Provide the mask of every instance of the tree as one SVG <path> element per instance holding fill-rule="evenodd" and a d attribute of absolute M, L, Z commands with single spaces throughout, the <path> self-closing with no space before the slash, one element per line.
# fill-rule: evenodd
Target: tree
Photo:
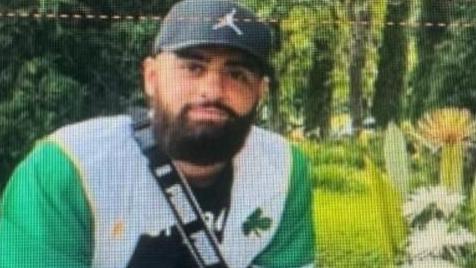
<path fill-rule="evenodd" d="M 335 52 L 332 47 L 332 43 L 328 38 L 318 35 L 314 41 L 315 48 L 318 52 L 314 56 L 310 72 L 307 90 L 304 93 L 304 104 L 303 111 L 305 115 L 304 122 L 305 131 L 312 131 L 317 128 L 319 128 L 321 137 L 328 137 L 330 130 L 330 121 L 332 110 L 333 89 L 332 76 L 332 72 L 335 67 L 334 59 L 334 55 Z M 317 31 L 322 34 L 322 29 Z"/>
<path fill-rule="evenodd" d="M 383 39 L 379 52 L 378 74 L 375 83 L 375 92 L 372 107 L 372 113 L 376 120 L 378 126 L 384 127 L 392 120 L 398 119 L 401 112 L 402 99 L 404 96 L 406 84 L 408 49 L 408 39 L 406 27 L 399 25 L 399 22 L 407 22 L 410 12 L 410 1 L 406 0 L 401 1 L 388 1 L 387 6 L 386 24 L 384 28 Z"/>
<path fill-rule="evenodd" d="M 141 94 L 140 63 L 149 52 L 150 44 L 157 32 L 159 22 L 152 20 L 59 19 L 26 17 L 10 18 L 1 17 L 0 22 L 0 191 L 15 166 L 33 146 L 33 142 L 62 125 L 94 116 L 123 112 L 130 105 L 145 103 Z M 46 14 L 53 13 L 84 14 L 154 15 L 163 16 L 175 1 L 139 1 L 43 0 L 39 1 L 23 0 L 21 1 L 1 1 L 0 10 L 35 12 Z"/>
<path fill-rule="evenodd" d="M 302 126 L 306 131 L 313 131 L 319 129 L 326 135 L 332 106 L 332 91 L 333 87 L 332 72 L 334 70 L 335 44 L 339 38 L 336 33 L 340 26 L 330 25 L 324 23 L 335 19 L 332 12 L 334 5 L 329 3 L 310 1 L 301 1 L 297 4 L 287 1 L 279 1 L 273 0 L 259 1 L 247 0 L 247 4 L 258 12 L 260 16 L 276 21 L 278 18 L 278 23 L 273 23 L 277 40 L 276 50 L 274 54 L 274 65 L 279 78 L 277 90 L 271 91 L 266 109 L 268 125 L 272 125 L 275 130 L 283 133 Z"/>
<path fill-rule="evenodd" d="M 319 129 L 321 135 L 325 137 L 328 133 L 331 111 L 332 111 L 333 73 L 335 66 L 336 47 L 340 39 L 340 26 L 327 23 L 334 20 L 333 5 L 320 5 L 308 6 L 296 6 L 291 9 L 286 19 L 281 22 L 282 36 L 282 49 L 277 53 L 275 62 L 281 79 L 281 103 L 287 108 L 280 111 L 286 117 L 288 128 L 303 127 L 304 131 L 309 132 Z"/>
<path fill-rule="evenodd" d="M 417 118 L 421 116 L 428 107 L 427 99 L 431 92 L 440 82 L 439 74 L 434 71 L 437 52 L 437 48 L 448 38 L 448 25 L 451 20 L 451 16 L 450 7 L 452 3 L 448 1 L 422 0 L 420 8 L 420 13 L 419 20 L 422 26 L 418 28 L 416 37 L 418 61 L 417 65 L 412 75 L 411 82 L 411 90 L 408 103 L 407 112 L 413 118 Z"/>
<path fill-rule="evenodd" d="M 281 88 L 282 85 L 279 72 L 279 63 L 273 62 L 275 72 L 276 76 L 271 81 L 268 97 L 264 105 L 261 114 L 260 112 L 261 117 L 258 123 L 280 133 L 285 133 L 287 128 L 286 113 L 289 109 L 288 104 L 282 101 L 285 94 Z M 273 40 L 274 42 L 272 55 L 274 56 L 282 49 L 283 41 L 283 32 L 281 22 L 281 18 L 285 18 L 288 15 L 291 8 L 290 2 L 274 0 L 263 0 L 259 1 L 253 0 L 242 0 L 243 3 L 255 11 L 259 17 L 268 20 L 268 24 L 273 30 Z"/>
<path fill-rule="evenodd" d="M 350 53 L 349 74 L 350 80 L 349 89 L 349 108 L 352 119 L 352 127 L 357 134 L 361 130 L 364 115 L 363 98 L 363 70 L 365 65 L 367 53 L 366 52 L 366 48 L 369 44 L 371 18 L 368 7 L 369 3 L 365 1 L 350 1 L 347 5 L 348 12 L 351 23 L 351 36 Z"/>
<path fill-rule="evenodd" d="M 460 26 L 451 27 L 447 32 L 445 40 L 436 48 L 434 57 L 432 77 L 435 81 L 425 100 L 425 108 L 430 108 L 446 106 L 455 106 L 468 108 L 474 115 L 476 112 L 476 79 L 475 75 L 476 69 L 476 30 L 474 26 L 470 27 L 464 27 L 463 24 L 473 21 L 476 10 L 476 6 L 472 3 L 465 1 L 456 1 L 449 7 L 452 15 L 452 23 L 461 23 Z"/>

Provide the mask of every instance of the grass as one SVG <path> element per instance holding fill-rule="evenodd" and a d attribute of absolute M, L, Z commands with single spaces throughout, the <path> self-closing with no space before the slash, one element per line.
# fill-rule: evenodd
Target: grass
<path fill-rule="evenodd" d="M 314 205 L 314 219 L 317 242 L 317 253 L 320 267 L 393 267 L 405 242 L 406 234 L 406 226 L 401 211 L 402 200 L 396 189 L 379 169 L 364 159 L 364 148 L 348 140 L 348 142 L 332 142 L 316 144 L 309 142 L 301 144 L 306 154 L 310 157 L 315 188 Z"/>
<path fill-rule="evenodd" d="M 396 260 L 399 247 L 404 243 L 405 233 L 405 226 L 401 214 L 401 204 L 398 199 L 398 194 L 388 185 L 380 186 L 376 183 L 362 180 L 362 186 L 366 190 L 357 192 L 353 191 L 344 192 L 331 190 L 324 188 L 315 189 L 314 208 L 314 218 L 316 227 L 318 255 L 320 265 L 324 267 L 390 267 Z M 386 201 L 382 199 L 382 192 L 386 192 Z"/>

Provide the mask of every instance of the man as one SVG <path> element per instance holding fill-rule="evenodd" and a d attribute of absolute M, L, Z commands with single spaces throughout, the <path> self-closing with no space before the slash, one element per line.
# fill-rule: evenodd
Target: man
<path fill-rule="evenodd" d="M 272 72 L 269 62 L 271 31 L 248 10 L 234 2 L 211 0 L 186 0 L 175 5 L 166 17 L 154 46 L 154 54 L 144 60 L 143 69 L 144 88 L 150 104 L 150 131 L 153 145 L 146 150 L 139 137 L 142 130 L 129 116 L 102 117 L 64 127 L 42 140 L 15 171 L 4 194 L 0 220 L 0 267 L 294 267 L 313 266 L 315 249 L 311 220 L 311 188 L 306 165 L 302 155 L 281 137 L 252 125 L 258 104 L 265 95 Z M 171 161 L 162 166 L 153 166 L 155 156 L 164 156 Z M 162 186 L 161 176 L 173 180 L 173 187 Z M 188 235 L 188 231 L 194 223 L 197 227 Z"/>

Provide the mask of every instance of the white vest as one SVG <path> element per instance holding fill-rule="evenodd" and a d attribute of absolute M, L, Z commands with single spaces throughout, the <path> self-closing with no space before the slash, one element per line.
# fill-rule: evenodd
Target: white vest
<path fill-rule="evenodd" d="M 142 234 L 155 236 L 175 224 L 174 218 L 162 193 L 151 175 L 147 166 L 147 160 L 142 154 L 132 135 L 131 118 L 124 116 L 98 118 L 65 127 L 52 134 L 51 139 L 60 144 L 73 162 L 81 175 L 84 191 L 91 208 L 94 224 L 94 244 L 93 267 L 104 268 L 126 267 Z M 234 179 L 231 195 L 231 205 L 224 229 L 223 240 L 220 247 L 226 261 L 230 267 L 242 268 L 250 265 L 253 260 L 270 242 L 279 225 L 284 208 L 289 185 L 292 162 L 290 145 L 279 136 L 259 128 L 253 127 L 242 149 L 233 160 Z M 243 233 L 242 225 L 257 208 L 261 208 L 264 216 L 272 218 L 272 227 L 258 237 L 251 234 L 247 236 Z"/>

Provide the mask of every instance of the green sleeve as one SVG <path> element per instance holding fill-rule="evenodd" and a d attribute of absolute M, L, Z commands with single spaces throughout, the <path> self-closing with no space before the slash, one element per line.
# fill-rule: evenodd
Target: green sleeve
<path fill-rule="evenodd" d="M 92 244 L 93 240 L 92 221 L 89 206 L 84 195 L 79 175 L 73 164 L 57 145 L 50 142 L 41 142 L 16 169 L 5 190 L 0 208 L 0 267 L 66 267 L 70 268 L 81 267 L 90 267 L 92 258 Z"/>
<path fill-rule="evenodd" d="M 309 173 L 309 167 L 302 153 L 293 147 L 292 151 L 293 159 L 293 166 L 290 187 L 281 221 L 277 231 L 269 245 L 257 257 L 253 262 L 254 265 L 262 267 L 284 267 L 288 268 L 293 267 L 299 267 L 311 265 L 315 262 L 315 236 L 312 221 L 312 182 Z"/>

